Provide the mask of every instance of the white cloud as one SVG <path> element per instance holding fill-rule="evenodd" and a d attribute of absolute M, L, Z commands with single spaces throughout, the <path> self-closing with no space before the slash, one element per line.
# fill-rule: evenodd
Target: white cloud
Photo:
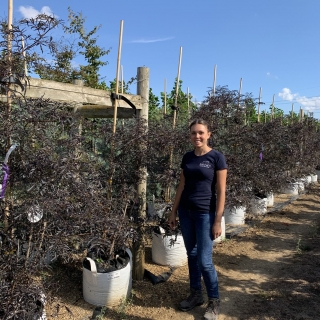
<path fill-rule="evenodd" d="M 292 101 L 299 95 L 297 94 L 292 94 L 290 89 L 288 88 L 283 88 L 281 92 L 278 94 L 283 100 Z"/>
<path fill-rule="evenodd" d="M 168 37 L 164 38 L 160 38 L 152 39 L 147 39 L 141 38 L 143 39 L 133 40 L 129 42 L 133 43 L 150 43 L 161 42 L 171 40 L 175 38 L 173 37 Z"/>
<path fill-rule="evenodd" d="M 278 76 L 274 75 L 269 72 L 268 71 L 266 75 L 270 78 L 278 79 Z"/>
<path fill-rule="evenodd" d="M 305 110 L 311 111 L 316 109 L 320 109 L 320 96 L 316 97 L 310 97 L 301 96 L 297 93 L 292 93 L 290 89 L 288 88 L 283 88 L 279 94 L 278 95 L 284 100 L 290 101 L 292 102 L 296 102 L 303 106 Z"/>
<path fill-rule="evenodd" d="M 57 16 L 53 14 L 53 13 L 50 7 L 48 6 L 43 6 L 40 11 L 36 10 L 34 7 L 30 6 L 25 6 L 27 7 L 21 6 L 19 8 L 19 12 L 22 14 L 23 18 L 30 19 L 30 18 L 34 18 L 38 15 L 41 14 L 45 14 L 49 16 L 53 16 L 57 18 Z"/>

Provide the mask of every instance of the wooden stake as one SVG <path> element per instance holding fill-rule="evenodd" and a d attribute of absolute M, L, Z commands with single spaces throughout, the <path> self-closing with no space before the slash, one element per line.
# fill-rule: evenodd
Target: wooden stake
<path fill-rule="evenodd" d="M 259 124 L 260 121 L 260 109 L 261 99 L 262 93 L 262 89 L 260 86 L 259 96 L 258 111 L 258 120 L 257 118 Z"/>
<path fill-rule="evenodd" d="M 22 37 L 22 53 L 24 60 L 24 72 L 25 76 L 28 76 L 28 72 L 26 60 L 25 46 L 24 37 Z"/>
<path fill-rule="evenodd" d="M 216 77 L 217 65 L 214 65 L 214 76 L 213 91 L 213 96 L 215 96 L 216 86 Z"/>
<path fill-rule="evenodd" d="M 176 87 L 175 104 L 175 108 L 173 118 L 173 127 L 174 129 L 176 125 L 177 109 L 177 104 L 179 91 L 180 83 L 180 73 L 181 69 L 182 51 L 182 47 L 180 47 L 179 61 L 178 68 L 177 84 Z"/>
<path fill-rule="evenodd" d="M 118 96 L 119 90 L 119 74 L 121 58 L 122 45 L 123 27 L 123 20 L 121 20 L 120 23 L 120 32 L 118 50 L 117 64 L 116 79 L 116 93 Z M 116 131 L 117 115 L 117 99 L 115 99 L 114 104 L 114 112 L 113 129 L 113 133 L 117 132 Z"/>
<path fill-rule="evenodd" d="M 292 103 L 292 113 L 291 118 L 293 122 L 293 119 L 294 115 L 293 117 L 294 111 L 294 103 Z"/>
<path fill-rule="evenodd" d="M 274 117 L 274 108 L 275 94 L 273 96 L 272 105 L 272 109 L 271 118 L 273 121 Z"/>
<path fill-rule="evenodd" d="M 123 95 L 124 91 L 124 86 L 123 71 L 123 67 L 121 64 L 121 92 Z"/>
<path fill-rule="evenodd" d="M 8 72 L 9 78 L 10 79 L 11 73 L 12 50 L 12 35 L 11 31 L 12 31 L 13 11 L 13 0 L 8 0 L 8 29 L 7 46 L 8 52 L 9 68 Z M 11 110 L 11 99 L 10 80 L 9 83 L 8 85 L 9 87 L 7 91 L 7 104 L 8 102 L 7 111 L 7 116 L 9 117 Z M 10 141 L 8 147 L 7 145 L 8 150 L 10 147 L 11 141 Z"/>
<path fill-rule="evenodd" d="M 168 113 L 167 112 L 166 107 L 167 100 L 166 102 L 167 99 L 166 90 L 166 79 L 164 79 L 164 114 Z"/>
<path fill-rule="evenodd" d="M 12 32 L 13 10 L 13 0 L 8 0 L 8 35 L 7 40 L 8 60 L 9 64 L 8 75 L 9 80 L 7 94 L 7 95 L 6 118 L 9 123 L 10 118 L 12 101 L 11 96 L 11 88 L 10 81 L 11 77 L 12 49 L 12 35 L 11 30 Z M 4 229 L 6 232 L 9 226 L 8 221 L 10 213 L 9 204 L 5 196 L 4 220 Z M 6 138 L 6 150 L 8 151 L 12 143 L 10 133 Z M 10 193 L 9 192 L 7 187 L 6 194 Z"/>
<path fill-rule="evenodd" d="M 302 109 L 300 105 L 299 118 L 299 122 L 303 121 L 302 120 Z"/>
<path fill-rule="evenodd" d="M 190 105 L 189 90 L 189 86 L 187 89 L 187 99 L 188 113 L 188 120 L 190 117 Z"/>
<path fill-rule="evenodd" d="M 124 80 L 123 71 L 123 67 L 121 64 L 121 92 L 123 95 L 124 91 Z M 122 119 L 122 128 L 124 128 L 124 119 Z"/>
<path fill-rule="evenodd" d="M 139 67 L 137 71 L 137 95 L 140 95 L 143 100 L 142 107 L 140 113 L 140 117 L 146 120 L 146 124 L 148 125 L 149 91 L 149 76 L 150 72 L 149 68 L 143 67 Z M 144 272 L 145 254 L 145 250 L 144 239 L 133 242 L 133 270 L 132 275 L 134 280 L 143 280 Z M 147 167 L 140 167 L 139 172 L 143 173 L 137 187 L 137 191 L 139 200 L 139 209 L 138 213 L 140 221 L 144 221 L 146 216 L 146 205 L 147 183 Z M 145 234 L 144 227 L 141 223 L 137 231 L 140 234 Z M 144 148 L 142 145 L 142 148 L 138 148 L 137 152 L 143 152 Z"/>
<path fill-rule="evenodd" d="M 240 85 L 238 97 L 238 106 L 240 109 L 240 102 L 242 90 L 242 78 L 240 78 Z"/>

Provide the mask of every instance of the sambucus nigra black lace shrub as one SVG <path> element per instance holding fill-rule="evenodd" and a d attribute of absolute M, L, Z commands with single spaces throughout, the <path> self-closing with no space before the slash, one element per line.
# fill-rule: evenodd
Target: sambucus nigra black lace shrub
<path fill-rule="evenodd" d="M 209 122 L 212 132 L 212 146 L 225 154 L 228 164 L 227 193 L 226 206 L 249 205 L 253 196 L 264 196 L 271 192 L 279 192 L 287 183 L 295 181 L 303 175 L 314 171 L 319 153 L 319 135 L 316 129 L 317 121 L 310 118 L 301 122 L 289 120 L 278 119 L 265 123 L 262 118 L 259 124 L 255 115 L 254 106 L 255 101 L 249 94 L 239 95 L 238 91 L 232 91 L 225 87 L 218 87 L 215 96 L 209 95 L 199 109 L 193 116 L 197 118 L 203 118 Z"/>
<path fill-rule="evenodd" d="M 136 231 L 136 217 L 140 204 L 136 186 L 143 177 L 144 172 L 141 168 L 146 167 L 147 129 L 142 119 L 132 119 L 123 126 L 119 123 L 116 134 L 112 134 L 112 122 L 108 120 L 98 122 L 93 129 L 93 120 L 79 118 L 72 112 L 74 106 L 42 98 L 36 99 L 26 98 L 21 90 L 17 91 L 15 86 L 4 84 L 4 89 L 9 90 L 12 104 L 0 103 L 0 148 L 2 157 L 12 142 L 20 144 L 9 158 L 10 177 L 5 199 L 1 204 L 1 214 L 0 234 L 1 238 L 0 273 L 1 277 L 0 312 L 3 319 L 31 319 L 36 312 L 34 304 L 42 294 L 48 295 L 47 286 L 43 287 L 40 281 L 35 281 L 40 271 L 53 261 L 58 259 L 64 263 L 75 262 L 79 264 L 88 250 L 94 248 L 107 259 L 112 259 L 117 251 L 129 245 L 139 236 Z M 17 79 L 23 84 L 25 78 L 22 72 Z M 95 138 L 98 145 L 94 149 L 90 143 Z M 42 21 L 45 33 L 46 21 Z M 0 64 L 4 68 L 8 68 L 8 64 Z M 24 297 L 16 299 L 22 292 Z M 23 58 L 20 53 L 20 65 Z M 6 69 L 1 74 L 6 75 Z"/>

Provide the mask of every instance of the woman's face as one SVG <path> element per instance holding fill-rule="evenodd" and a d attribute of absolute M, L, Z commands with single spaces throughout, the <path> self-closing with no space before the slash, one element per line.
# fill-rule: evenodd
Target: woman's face
<path fill-rule="evenodd" d="M 192 126 L 190 130 L 190 136 L 191 142 L 195 148 L 200 148 L 206 146 L 207 146 L 207 142 L 210 137 L 210 133 L 208 130 L 207 126 L 206 126 L 202 124 L 196 124 Z"/>

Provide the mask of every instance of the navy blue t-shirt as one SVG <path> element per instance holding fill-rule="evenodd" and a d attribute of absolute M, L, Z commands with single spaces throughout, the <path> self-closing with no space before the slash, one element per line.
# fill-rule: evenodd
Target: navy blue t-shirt
<path fill-rule="evenodd" d="M 187 152 L 183 157 L 181 165 L 185 179 L 185 185 L 181 196 L 180 205 L 184 208 L 197 211 L 210 212 L 216 212 L 216 194 L 215 190 L 216 180 L 216 171 L 226 169 L 227 167 L 226 161 L 224 155 L 218 151 L 212 149 L 207 153 L 201 156 L 196 156 L 194 151 Z"/>

